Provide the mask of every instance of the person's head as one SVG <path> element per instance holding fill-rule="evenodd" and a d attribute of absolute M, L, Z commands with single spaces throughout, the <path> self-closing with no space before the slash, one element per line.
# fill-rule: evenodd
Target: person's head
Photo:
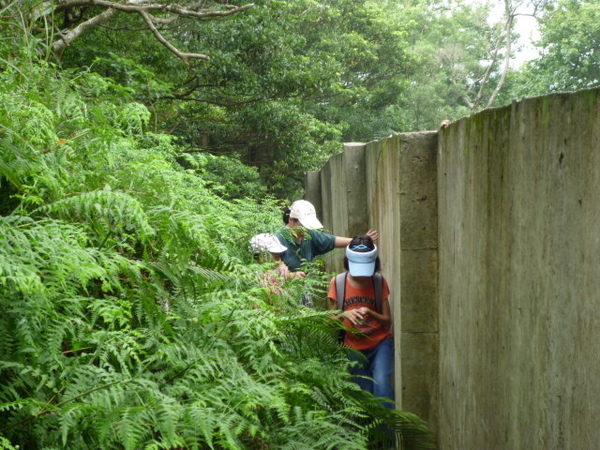
<path fill-rule="evenodd" d="M 286 208 L 283 213 L 283 221 L 286 226 L 289 222 L 290 218 L 290 208 Z"/>
<path fill-rule="evenodd" d="M 371 237 L 364 235 L 353 237 L 346 249 L 346 255 L 344 259 L 344 268 L 354 277 L 370 277 L 376 272 L 380 270 L 380 261 L 378 255 L 378 250 Z"/>
<path fill-rule="evenodd" d="M 323 228 L 323 226 L 317 217 L 315 208 L 311 203 L 305 200 L 298 200 L 291 204 L 290 210 L 288 226 L 295 228 L 302 227 L 310 230 Z"/>
<path fill-rule="evenodd" d="M 281 260 L 281 254 L 287 250 L 285 246 L 281 244 L 277 237 L 268 233 L 262 233 L 252 237 L 250 240 L 250 248 L 256 258 L 260 258 L 260 256 L 269 253 L 272 255 L 273 259 L 277 261 Z"/>

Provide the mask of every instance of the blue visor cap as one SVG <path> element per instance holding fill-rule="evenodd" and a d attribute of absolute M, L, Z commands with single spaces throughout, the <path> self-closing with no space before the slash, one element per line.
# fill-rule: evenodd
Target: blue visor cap
<path fill-rule="evenodd" d="M 375 271 L 375 265 L 378 255 L 378 250 L 376 245 L 374 249 L 367 252 L 355 251 L 351 250 L 349 246 L 346 249 L 346 256 L 348 260 L 348 265 L 350 274 L 355 277 L 372 277 Z"/>

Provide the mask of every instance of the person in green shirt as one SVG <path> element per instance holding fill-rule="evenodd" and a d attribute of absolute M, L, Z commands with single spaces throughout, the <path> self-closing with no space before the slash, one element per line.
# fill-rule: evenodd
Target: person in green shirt
<path fill-rule="evenodd" d="M 305 276 L 302 265 L 307 262 L 312 262 L 316 257 L 327 253 L 335 248 L 346 248 L 353 238 L 337 236 L 321 231 L 323 226 L 317 217 L 315 208 L 311 203 L 305 200 L 297 200 L 290 206 L 288 223 L 275 233 L 281 243 L 288 249 L 280 255 L 283 261 L 292 272 L 301 272 Z M 378 232 L 372 229 L 365 233 L 375 242 L 378 237 Z"/>

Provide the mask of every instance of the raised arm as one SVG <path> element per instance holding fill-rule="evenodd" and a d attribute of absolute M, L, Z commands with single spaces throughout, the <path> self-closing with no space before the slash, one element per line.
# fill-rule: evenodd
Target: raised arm
<path fill-rule="evenodd" d="M 352 240 L 352 238 L 346 237 L 336 236 L 335 239 L 335 245 L 334 243 L 335 248 L 342 248 L 348 246 Z M 377 230 L 373 229 L 369 229 L 365 234 L 370 237 L 373 241 L 374 242 L 378 240 L 378 234 Z"/>

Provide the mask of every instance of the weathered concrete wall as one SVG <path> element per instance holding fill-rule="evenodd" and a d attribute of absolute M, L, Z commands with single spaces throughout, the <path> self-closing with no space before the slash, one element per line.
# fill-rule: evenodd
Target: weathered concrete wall
<path fill-rule="evenodd" d="M 526 100 L 505 108 L 489 110 L 452 125 L 441 133 L 439 151 L 440 307 L 440 446 L 445 449 L 588 449 L 600 446 L 600 385 L 597 378 L 600 368 L 600 149 L 600 89 Z"/>
<path fill-rule="evenodd" d="M 323 222 L 336 234 L 353 235 L 375 226 L 379 231 L 383 272 L 390 280 L 393 294 L 396 344 L 396 393 L 403 409 L 420 414 L 438 434 L 440 449 L 594 449 L 600 441 L 600 385 L 595 378 L 600 371 L 600 126 L 600 89 L 526 100 L 465 118 L 440 131 L 399 135 L 364 145 L 353 144 L 343 155 L 336 155 L 318 175 L 321 197 L 312 190 L 309 200 L 321 202 Z M 341 258 L 340 251 L 329 261 L 334 267 Z M 366 209 L 367 219 L 359 214 L 360 206 Z M 349 224 L 349 210 L 356 220 Z"/>

